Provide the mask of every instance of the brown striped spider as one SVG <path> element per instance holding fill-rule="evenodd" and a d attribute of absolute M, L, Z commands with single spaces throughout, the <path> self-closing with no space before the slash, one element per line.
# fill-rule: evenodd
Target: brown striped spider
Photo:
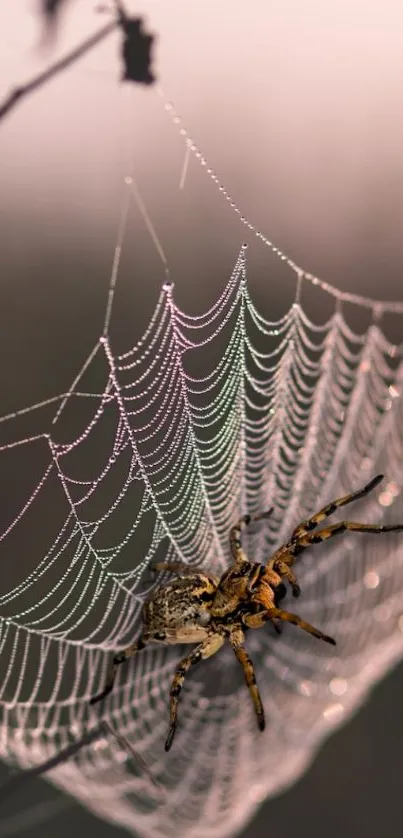
<path fill-rule="evenodd" d="M 272 620 L 277 627 L 283 620 L 292 623 L 320 640 L 336 645 L 333 639 L 298 616 L 278 607 L 279 592 L 284 580 L 291 586 L 293 596 L 298 597 L 301 591 L 292 567 L 297 556 L 307 548 L 346 531 L 377 533 L 403 530 L 403 525 L 382 526 L 344 521 L 317 530 L 318 525 L 338 509 L 366 495 L 378 485 L 384 475 L 378 475 L 362 489 L 334 500 L 310 518 L 300 523 L 293 532 L 290 539 L 269 558 L 266 564 L 250 562 L 242 549 L 241 530 L 252 522 L 268 517 L 271 511 L 252 517 L 246 514 L 232 527 L 229 539 L 233 562 L 228 570 L 219 578 L 201 569 L 181 562 L 157 563 L 153 568 L 177 575 L 172 582 L 156 587 L 142 608 L 142 635 L 134 644 L 115 655 L 105 689 L 90 701 L 91 705 L 104 698 L 113 688 L 117 667 L 150 643 L 169 644 L 189 643 L 198 645 L 177 666 L 170 692 L 170 727 L 164 750 L 171 748 L 177 722 L 178 700 L 186 674 L 199 661 L 213 656 L 228 639 L 242 670 L 251 696 L 260 730 L 265 728 L 264 710 L 256 682 L 253 664 L 245 647 L 245 631 L 257 628 Z"/>

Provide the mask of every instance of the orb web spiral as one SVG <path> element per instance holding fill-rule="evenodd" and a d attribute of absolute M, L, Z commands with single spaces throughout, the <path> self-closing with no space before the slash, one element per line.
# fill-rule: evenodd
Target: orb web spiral
<path fill-rule="evenodd" d="M 339 306 L 324 324 L 311 322 L 299 299 L 274 323 L 256 309 L 247 284 L 247 248 L 242 246 L 231 275 L 217 301 L 204 315 L 190 316 L 176 305 L 172 283 L 165 283 L 147 329 L 137 344 L 117 354 L 106 329 L 69 392 L 23 413 L 45 429 L 21 439 L 11 435 L 22 415 L 3 417 L 1 457 L 18 465 L 33 451 L 35 468 L 10 513 L 0 539 L 1 560 L 6 564 L 27 544 L 34 527 L 43 529 L 43 542 L 31 558 L 32 570 L 1 595 L 1 755 L 22 767 L 39 763 L 68 743 L 71 732 L 81 736 L 96 719 L 87 702 L 104 685 L 111 653 L 132 642 L 138 632 L 141 605 L 156 582 L 148 570 L 152 561 L 179 558 L 190 565 L 201 563 L 219 573 L 229 564 L 228 530 L 244 510 L 255 513 L 274 505 L 273 515 L 245 536 L 245 546 L 254 560 L 263 561 L 300 521 L 328 500 L 360 486 L 379 471 L 388 476 L 372 495 L 354 507 L 354 519 L 384 523 L 402 521 L 402 349 L 389 342 L 375 322 L 361 335 L 351 331 Z M 168 793 L 164 799 L 116 742 L 101 739 L 48 777 L 102 817 L 145 835 L 230 835 L 239 828 L 264 797 L 277 791 L 299 774 L 321 739 L 352 712 L 371 686 L 401 654 L 403 646 L 403 552 L 398 533 L 375 537 L 352 533 L 308 551 L 299 562 L 300 614 L 336 638 L 336 651 L 288 625 L 279 637 L 268 627 L 247 637 L 268 719 L 265 734 L 258 732 L 250 702 L 230 650 L 224 649 L 187 680 L 180 702 L 180 725 L 172 753 L 164 754 L 169 686 L 181 649 L 148 648 L 122 669 L 103 713 L 139 752 Z M 102 386 L 91 390 L 95 378 Z"/>
<path fill-rule="evenodd" d="M 277 319 L 270 319 L 270 309 L 278 311 L 278 289 L 272 275 L 266 285 L 264 310 L 256 304 L 249 282 L 248 248 L 236 240 L 232 274 L 217 279 L 222 292 L 206 312 L 191 316 L 177 304 L 165 256 L 145 206 L 139 207 L 167 274 L 151 319 L 139 340 L 120 347 L 110 326 L 117 321 L 114 305 L 131 199 L 142 201 L 129 165 L 103 329 L 68 391 L 0 418 L 0 466 L 9 477 L 2 499 L 0 561 L 4 571 L 0 588 L 0 756 L 19 770 L 41 763 L 98 724 L 100 713 L 130 742 L 160 784 L 157 788 L 116 738 L 99 738 L 46 777 L 100 817 L 146 838 L 222 838 L 236 834 L 260 804 L 299 776 L 325 737 L 357 709 L 370 689 L 403 654 L 403 545 L 400 533 L 383 535 L 346 534 L 303 553 L 296 567 L 302 591 L 297 612 L 338 641 L 335 650 L 287 624 L 280 636 L 270 626 L 247 635 L 247 646 L 253 660 L 267 719 L 266 731 L 260 734 L 240 670 L 229 647 L 199 666 L 185 682 L 179 705 L 179 726 L 171 753 L 165 754 L 169 690 L 176 663 L 186 650 L 149 647 L 119 670 L 115 686 L 103 708 L 89 706 L 89 699 L 104 687 L 112 654 L 133 642 L 140 630 L 140 608 L 157 581 L 149 570 L 154 561 L 179 560 L 221 573 L 231 561 L 227 533 L 236 519 L 247 511 L 254 515 L 273 506 L 273 515 L 244 533 L 245 548 L 252 559 L 263 562 L 290 534 L 296 525 L 327 502 L 360 487 L 380 472 L 386 479 L 368 497 L 348 509 L 348 518 L 383 524 L 403 522 L 403 349 L 387 337 L 382 314 L 392 312 L 400 322 L 403 303 L 387 303 L 340 291 L 302 269 L 245 216 L 193 140 L 174 107 L 159 90 L 163 106 L 186 149 L 183 186 L 190 157 L 200 165 L 254 247 L 266 246 L 288 269 L 296 297 Z M 326 293 L 333 304 L 328 320 L 311 317 L 304 296 L 308 284 L 312 296 Z M 370 321 L 365 331 L 354 331 L 347 316 L 351 304 L 366 310 Z M 296 610 L 288 593 L 284 606 Z"/>

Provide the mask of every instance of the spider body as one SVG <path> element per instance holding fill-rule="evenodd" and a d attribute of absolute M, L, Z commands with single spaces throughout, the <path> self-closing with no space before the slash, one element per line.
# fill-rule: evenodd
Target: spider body
<path fill-rule="evenodd" d="M 197 643 L 205 639 L 207 635 L 206 629 L 211 619 L 209 609 L 214 598 L 216 587 L 208 577 L 201 573 L 196 573 L 177 576 L 174 581 L 168 584 L 159 586 L 154 590 L 143 606 L 142 615 L 143 628 L 142 637 L 144 643 L 176 644 L 181 643 Z"/>
<path fill-rule="evenodd" d="M 200 568 L 190 566 L 182 562 L 158 563 L 153 568 L 175 574 L 174 581 L 156 587 L 143 606 L 141 636 L 134 644 L 115 655 L 105 689 L 90 701 L 91 705 L 104 698 L 113 688 L 117 667 L 150 643 L 169 644 L 198 644 L 177 666 L 170 691 L 170 727 L 164 749 L 170 750 L 177 723 L 178 699 L 186 674 L 194 664 L 215 654 L 227 640 L 232 647 L 236 657 L 243 669 L 245 680 L 251 696 L 260 730 L 265 728 L 264 710 L 256 682 L 253 664 L 245 647 L 245 632 L 259 628 L 271 621 L 278 630 L 282 621 L 290 622 L 317 638 L 335 646 L 333 639 L 298 616 L 278 606 L 284 595 L 284 583 L 289 583 L 294 597 L 300 596 L 300 588 L 292 567 L 297 556 L 308 547 L 349 530 L 361 532 L 374 533 L 403 530 L 403 525 L 382 526 L 344 521 L 319 529 L 318 525 L 339 508 L 368 494 L 384 477 L 379 474 L 362 489 L 333 501 L 307 520 L 300 523 L 291 536 L 264 564 L 249 561 L 241 546 L 241 530 L 252 522 L 267 518 L 271 511 L 255 516 L 245 515 L 231 528 L 229 540 L 233 563 L 220 578 Z"/>

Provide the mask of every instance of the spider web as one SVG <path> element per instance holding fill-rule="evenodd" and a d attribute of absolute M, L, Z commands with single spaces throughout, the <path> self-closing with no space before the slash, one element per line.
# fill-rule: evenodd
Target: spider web
<path fill-rule="evenodd" d="M 3 758 L 24 768 L 39 763 L 69 744 L 71 734 L 82 736 L 99 717 L 87 703 L 104 685 L 112 651 L 126 647 L 137 635 L 142 604 L 156 582 L 148 570 L 153 560 L 180 560 L 222 572 L 229 563 L 228 530 L 239 514 L 275 507 L 271 518 L 244 538 L 252 558 L 261 562 L 286 538 L 296 523 L 333 498 L 359 487 L 380 471 L 388 476 L 381 488 L 354 509 L 353 518 L 383 523 L 403 521 L 403 474 L 402 347 L 390 342 L 380 327 L 383 313 L 403 314 L 403 304 L 384 303 L 340 292 L 298 267 L 245 218 L 193 141 L 170 102 L 163 105 L 186 144 L 243 224 L 295 272 L 295 300 L 276 322 L 258 310 L 248 290 L 248 249 L 242 245 L 219 298 L 206 313 L 191 317 L 176 304 L 173 284 L 167 277 L 144 335 L 123 353 L 115 348 L 110 332 L 114 295 L 128 217 L 123 210 L 102 334 L 68 392 L 2 418 L 1 464 L 19 474 L 29 454 L 32 459 L 31 483 L 7 509 L 8 518 L 0 537 L 0 557 L 16 582 L 0 596 L 1 716 L 0 752 Z M 164 797 L 134 765 L 118 741 L 101 740 L 52 772 L 49 779 L 103 818 L 146 836 L 224 836 L 238 831 L 264 798 L 277 792 L 301 773 L 320 741 L 357 709 L 372 684 L 401 656 L 403 648 L 403 550 L 398 536 L 367 537 L 355 534 L 314 549 L 299 562 L 298 573 L 303 593 L 298 612 L 337 639 L 336 652 L 288 625 L 280 637 L 268 628 L 247 636 L 268 718 L 265 734 L 259 734 L 249 698 L 231 651 L 224 649 L 186 681 L 180 704 L 180 725 L 171 754 L 164 754 L 169 686 L 181 649 L 148 648 L 121 670 L 104 712 L 117 731 L 129 739 L 168 793 Z M 312 322 L 301 302 L 307 283 L 317 285 L 334 299 L 333 313 L 324 323 Z M 359 335 L 346 323 L 345 302 L 368 308 L 372 318 L 367 330 Z M 17 557 L 32 542 L 31 570 L 20 578 Z M 20 422 L 30 420 L 34 431 L 19 436 Z M 128 176 L 123 206 L 137 185 Z"/>

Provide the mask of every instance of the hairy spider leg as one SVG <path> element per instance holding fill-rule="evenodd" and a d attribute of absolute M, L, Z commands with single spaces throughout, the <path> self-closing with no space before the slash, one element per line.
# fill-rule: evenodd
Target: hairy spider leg
<path fill-rule="evenodd" d="M 294 572 L 284 558 L 275 558 L 284 548 L 280 548 L 280 551 L 274 554 L 274 556 L 269 564 L 276 573 L 278 573 L 281 578 L 285 578 L 289 583 L 291 587 L 293 596 L 297 598 L 301 593 L 301 589 Z"/>
<path fill-rule="evenodd" d="M 253 663 L 244 645 L 245 639 L 244 633 L 241 628 L 236 628 L 229 634 L 229 640 L 238 661 L 241 665 L 243 670 L 246 684 L 250 693 L 257 718 L 258 726 L 262 732 L 265 728 L 265 721 L 264 710 L 260 694 L 256 682 L 255 672 Z"/>
<path fill-rule="evenodd" d="M 266 611 L 255 614 L 247 614 L 242 617 L 242 621 L 251 628 L 258 628 L 269 620 L 277 620 L 290 622 L 321 640 L 336 645 L 334 640 L 298 616 L 280 608 L 273 603 L 273 592 L 267 585 L 258 589 L 253 598 L 254 602 L 259 603 Z M 262 617 L 262 622 L 253 619 Z"/>
<path fill-rule="evenodd" d="M 312 544 L 319 543 L 336 535 L 341 534 L 347 531 L 352 531 L 376 534 L 388 532 L 403 531 L 403 524 L 395 525 L 379 525 L 365 524 L 357 522 L 343 521 L 329 527 L 310 533 L 306 533 L 299 537 L 292 554 L 297 555 Z"/>
<path fill-rule="evenodd" d="M 97 703 L 104 699 L 112 690 L 114 685 L 118 666 L 134 655 L 139 651 L 143 649 L 146 645 L 141 637 L 140 637 L 138 641 L 115 655 L 110 669 L 105 688 L 101 693 L 90 699 L 90 705 Z"/>
<path fill-rule="evenodd" d="M 376 487 L 384 478 L 384 474 L 379 474 L 361 489 L 338 498 L 328 504 L 310 518 L 300 523 L 294 531 L 290 540 L 292 542 L 308 532 L 315 529 L 319 523 L 323 522 L 328 517 L 333 514 L 336 510 L 357 500 L 364 497 Z"/>
<path fill-rule="evenodd" d="M 244 527 L 251 525 L 249 524 L 269 517 L 273 511 L 273 507 L 268 510 L 255 516 L 253 516 L 246 514 L 240 518 L 237 522 L 230 530 L 229 538 L 231 550 L 235 565 L 239 565 L 248 560 L 242 548 L 241 539 L 241 532 Z"/>
<path fill-rule="evenodd" d="M 187 656 L 181 660 L 176 669 L 173 679 L 170 692 L 170 726 L 168 736 L 165 745 L 165 750 L 169 751 L 172 745 L 177 723 L 178 707 L 179 696 L 182 688 L 185 677 L 190 668 L 199 662 L 212 656 L 221 648 L 226 637 L 214 631 Z"/>
<path fill-rule="evenodd" d="M 363 524 L 346 521 L 322 529 L 318 531 L 316 527 L 339 508 L 365 496 L 377 486 L 384 479 L 381 473 L 375 477 L 361 489 L 332 501 L 309 519 L 302 522 L 297 526 L 288 542 L 277 550 L 272 557 L 268 560 L 267 564 L 289 582 L 292 588 L 293 595 L 297 597 L 301 593 L 295 574 L 290 568 L 295 557 L 312 544 L 319 543 L 347 530 L 375 533 L 403 530 L 403 525 L 380 526 Z"/>
<path fill-rule="evenodd" d="M 242 618 L 244 624 L 249 628 L 256 629 L 264 625 L 267 621 L 275 619 L 292 623 L 308 633 L 319 639 L 332 645 L 336 645 L 336 641 L 293 613 L 278 608 L 272 607 L 264 611 L 254 614 L 244 614 Z"/>

